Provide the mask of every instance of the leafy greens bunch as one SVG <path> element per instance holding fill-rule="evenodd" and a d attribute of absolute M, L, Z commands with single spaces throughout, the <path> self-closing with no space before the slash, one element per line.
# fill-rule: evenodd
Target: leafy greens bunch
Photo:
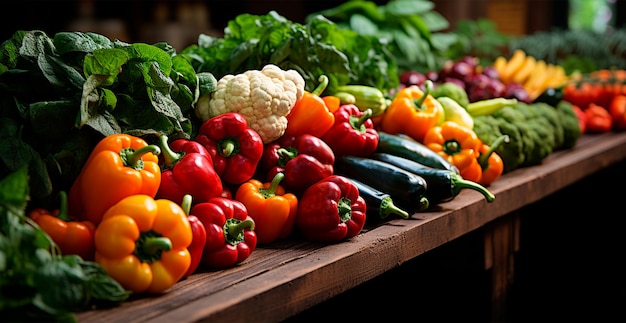
<path fill-rule="evenodd" d="M 115 306 L 128 298 L 131 294 L 105 272 L 103 268 L 96 262 L 82 260 L 79 256 L 73 255 L 62 256 L 58 247 L 47 234 L 24 214 L 29 195 L 27 167 L 23 167 L 0 180 L 0 310 L 4 322 L 44 321 L 57 322 L 77 322 L 73 313 L 96 307 L 108 307 Z"/>
<path fill-rule="evenodd" d="M 209 73 L 197 74 L 190 63 L 184 58 L 175 55 L 175 50 L 165 42 L 152 45 L 140 43 L 131 44 L 109 39 L 96 33 L 61 32 L 51 37 L 39 30 L 17 32 L 0 46 L 0 164 L 0 178 L 25 165 L 29 166 L 31 196 L 35 199 L 49 198 L 54 190 L 68 190 L 95 144 L 103 137 L 115 133 L 125 133 L 141 136 L 165 134 L 172 138 L 182 137 L 189 138 L 193 132 L 192 111 L 199 96 L 211 90 L 217 80 Z M 53 190 L 53 182 L 59 186 Z"/>
<path fill-rule="evenodd" d="M 338 6 L 310 14 L 305 20 L 309 21 L 320 14 L 337 24 L 340 28 L 356 31 L 361 35 L 381 39 L 384 43 L 396 62 L 400 71 L 422 70 L 420 71 L 439 70 L 444 62 L 445 54 L 451 46 L 458 42 L 457 35 L 444 31 L 450 27 L 448 20 L 435 10 L 435 6 L 432 1 L 424 0 L 392 0 L 383 5 L 377 5 L 375 1 L 356 0 L 344 1 Z"/>
<path fill-rule="evenodd" d="M 253 69 L 259 69 L 270 62 L 284 69 L 294 69 L 302 75 L 306 83 L 306 90 L 313 91 L 318 83 L 318 78 L 322 75 L 328 76 L 329 84 L 325 93 L 333 94 L 338 86 L 352 84 L 368 85 L 384 90 L 396 88 L 400 82 L 396 63 L 383 42 L 372 36 L 365 36 L 351 30 L 341 28 L 323 16 L 312 17 L 306 25 L 288 20 L 274 11 L 264 15 L 242 14 L 229 21 L 222 38 L 203 34 L 199 35 L 198 43 L 189 46 L 181 51 L 180 55 L 187 56 L 197 72 L 210 72 L 218 79 L 227 74 L 237 74 Z"/>

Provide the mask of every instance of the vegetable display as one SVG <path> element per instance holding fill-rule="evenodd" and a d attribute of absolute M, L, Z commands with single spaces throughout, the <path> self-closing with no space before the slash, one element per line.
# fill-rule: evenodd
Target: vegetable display
<path fill-rule="evenodd" d="M 177 283 L 207 269 L 216 270 L 244 266 L 258 246 L 272 248 L 285 239 L 302 239 L 325 243 L 342 243 L 385 221 L 404 221 L 471 190 L 482 195 L 488 203 L 497 198 L 489 189 L 504 173 L 539 164 L 555 150 L 574 148 L 581 134 L 626 130 L 626 72 L 608 69 L 573 78 L 520 50 L 483 67 L 477 57 L 466 56 L 454 62 L 431 55 L 449 46 L 444 35 L 428 33 L 443 26 L 427 26 L 414 14 L 431 12 L 428 2 L 422 8 L 419 1 L 393 1 L 382 7 L 367 1 L 349 1 L 338 8 L 308 16 L 306 25 L 291 22 L 273 11 L 265 15 L 244 14 L 229 22 L 222 38 L 200 34 L 197 43 L 178 52 L 168 44 L 128 44 L 91 33 L 65 32 L 50 38 L 41 31 L 20 31 L 0 46 L 0 99 L 8 107 L 0 113 L 0 174 L 1 246 L 0 258 L 23 272 L 0 278 L 1 288 L 26 289 L 25 296 L 7 305 L 12 318 L 25 308 L 37 307 L 34 318 L 48 318 L 96 307 L 94 300 L 116 304 L 132 294 L 164 294 Z M 84 271 L 80 294 L 57 300 L 46 294 L 27 295 L 42 279 L 37 267 L 47 267 L 56 284 L 72 272 Z M 394 32 L 375 38 L 376 25 Z M 412 63 L 433 68 L 427 72 L 412 71 Z M 19 193 L 2 186 L 4 180 L 14 181 Z M 56 192 L 63 198 L 57 209 Z M 10 206 L 11 198 L 22 203 Z"/>

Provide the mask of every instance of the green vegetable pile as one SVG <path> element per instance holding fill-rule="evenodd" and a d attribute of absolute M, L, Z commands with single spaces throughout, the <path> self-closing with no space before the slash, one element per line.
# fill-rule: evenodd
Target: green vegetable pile
<path fill-rule="evenodd" d="M 528 104 L 519 102 L 515 105 L 506 106 L 488 115 L 474 116 L 474 131 L 483 142 L 490 144 L 503 135 L 509 135 L 510 143 L 500 145 L 495 150 L 503 160 L 505 173 L 518 168 L 540 164 L 546 157 L 554 151 L 573 147 L 581 134 L 576 116 L 571 104 L 566 101 L 561 101 L 554 107 L 546 103 L 536 103 Z"/>
<path fill-rule="evenodd" d="M 196 73 L 192 66 L 184 57 L 175 55 L 175 50 L 165 42 L 152 45 L 140 43 L 131 44 L 115 41 L 94 33 L 62 32 L 50 37 L 41 31 L 18 31 L 0 47 L 0 157 L 0 179 L 25 165 L 29 166 L 32 198 L 43 200 L 53 195 L 52 181 L 56 185 L 55 190 L 68 190 L 92 149 L 102 137 L 115 133 L 125 133 L 141 136 L 164 134 L 171 138 L 189 138 L 194 130 L 192 119 L 194 106 L 200 95 L 212 90 L 217 80 L 209 73 Z"/>
<path fill-rule="evenodd" d="M 128 298 L 131 293 L 123 289 L 121 285 L 107 274 L 98 263 L 82 260 L 79 256 L 73 255 L 62 256 L 58 247 L 49 236 L 25 215 L 25 210 L 29 196 L 27 168 L 23 167 L 0 180 L 0 273 L 0 310 L 4 322 L 42 321 L 57 322 L 75 322 L 74 312 L 84 311 L 96 307 L 103 308 L 117 305 Z"/>
<path fill-rule="evenodd" d="M 180 55 L 187 57 L 197 72 L 210 72 L 218 79 L 227 74 L 239 74 L 249 70 L 259 69 L 270 62 L 285 70 L 294 69 L 302 75 L 306 83 L 306 90 L 313 91 L 321 75 L 328 75 L 329 83 L 326 92 L 330 94 L 335 92 L 338 86 L 350 84 L 368 85 L 384 91 L 398 87 L 399 81 L 397 64 L 382 42 L 377 37 L 361 35 L 354 31 L 342 28 L 321 15 L 315 16 L 305 25 L 290 21 L 274 11 L 264 15 L 241 14 L 229 22 L 222 38 L 203 34 L 199 35 L 198 43 L 189 46 L 181 51 Z"/>

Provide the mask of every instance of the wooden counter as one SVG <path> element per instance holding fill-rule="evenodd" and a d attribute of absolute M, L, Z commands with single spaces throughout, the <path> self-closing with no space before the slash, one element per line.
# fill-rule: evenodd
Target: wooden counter
<path fill-rule="evenodd" d="M 197 273 L 178 283 L 165 293 L 157 296 L 144 296 L 126 301 L 116 308 L 77 313 L 78 322 L 106 321 L 111 322 L 135 322 L 142 321 L 163 322 L 192 322 L 196 321 L 229 322 L 274 322 L 284 320 L 376 277 L 424 253 L 481 227 L 493 226 L 494 230 L 485 238 L 486 249 L 490 238 L 495 243 L 488 248 L 495 253 L 485 260 L 487 266 L 494 266 L 494 295 L 506 287 L 506 283 L 497 284 L 499 269 L 507 253 L 498 242 L 510 230 L 515 235 L 515 222 L 507 221 L 502 225 L 500 220 L 520 209 L 611 165 L 626 160 L 626 132 L 583 136 L 573 149 L 553 153 L 541 165 L 520 169 L 505 175 L 488 187 L 497 199 L 489 204 L 480 193 L 467 189 L 451 201 L 434 206 L 431 211 L 414 214 L 409 220 L 394 219 L 363 231 L 360 235 L 349 241 L 328 245 L 293 239 L 258 248 L 245 263 L 232 269 Z"/>

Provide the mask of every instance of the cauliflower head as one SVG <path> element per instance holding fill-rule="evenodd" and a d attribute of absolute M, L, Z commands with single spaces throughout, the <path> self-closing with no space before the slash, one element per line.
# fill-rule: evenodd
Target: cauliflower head
<path fill-rule="evenodd" d="M 283 70 L 274 64 L 267 64 L 260 70 L 249 70 L 243 73 L 234 75 L 230 74 L 223 76 L 217 83 L 215 91 L 200 98 L 196 107 L 196 114 L 202 121 L 227 112 L 237 112 L 246 118 L 249 127 L 255 130 L 266 144 L 279 138 L 285 133 L 288 121 L 286 117 L 291 111 L 296 102 L 302 98 L 305 86 L 305 82 L 302 76 L 295 70 Z"/>

